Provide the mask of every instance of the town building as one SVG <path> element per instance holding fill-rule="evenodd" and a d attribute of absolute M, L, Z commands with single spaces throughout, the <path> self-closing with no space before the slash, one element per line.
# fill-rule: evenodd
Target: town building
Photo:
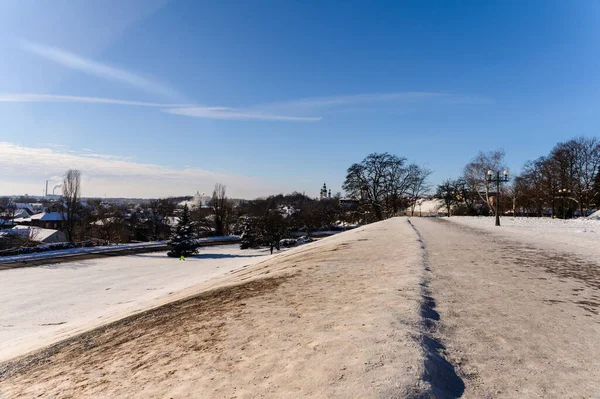
<path fill-rule="evenodd" d="M 324 183 L 322 189 L 321 187 L 320 193 L 319 200 L 328 199 L 332 198 L 331 197 L 331 189 L 328 190 L 326 184 L 327 183 Z"/>
<path fill-rule="evenodd" d="M 68 215 L 57 212 L 44 212 L 30 216 L 30 225 L 48 229 L 61 229 Z"/>
<path fill-rule="evenodd" d="M 32 242 L 45 243 L 67 242 L 66 236 L 63 232 L 53 229 L 49 229 L 32 226 L 15 226 L 12 230 L 8 230 L 9 234 L 14 234 L 23 238 L 26 238 Z"/>

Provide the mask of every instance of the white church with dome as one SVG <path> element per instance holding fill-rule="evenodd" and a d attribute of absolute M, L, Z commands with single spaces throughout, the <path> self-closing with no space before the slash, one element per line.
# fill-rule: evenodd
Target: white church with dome
<path fill-rule="evenodd" d="M 322 189 L 321 187 L 320 193 L 319 200 L 328 199 L 332 198 L 331 197 L 331 189 L 327 189 L 326 183 L 324 183 Z"/>

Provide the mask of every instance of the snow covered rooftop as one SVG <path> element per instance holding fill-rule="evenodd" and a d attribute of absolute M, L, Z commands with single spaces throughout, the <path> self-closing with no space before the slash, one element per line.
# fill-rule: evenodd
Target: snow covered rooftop
<path fill-rule="evenodd" d="M 60 239 L 64 240 L 64 234 L 54 229 L 49 229 L 33 226 L 28 226 L 18 225 L 13 227 L 12 231 L 21 236 L 29 236 L 30 239 L 34 241 L 43 242 L 47 241 L 50 237 L 56 234 L 60 235 Z M 51 240 L 55 242 L 62 240 Z"/>
<path fill-rule="evenodd" d="M 48 213 L 44 213 L 36 214 L 31 216 L 31 220 L 54 221 L 61 221 L 63 220 L 63 216 L 61 213 L 57 212 L 50 212 Z M 65 217 L 66 219 L 66 214 Z"/>
<path fill-rule="evenodd" d="M 90 223 L 90 224 L 100 226 L 107 225 L 113 223 L 115 223 L 118 219 L 115 217 L 110 217 L 102 219 Z"/>
<path fill-rule="evenodd" d="M 17 209 L 30 209 L 33 213 L 33 208 L 32 204 L 26 203 L 16 203 L 12 204 L 15 205 Z"/>

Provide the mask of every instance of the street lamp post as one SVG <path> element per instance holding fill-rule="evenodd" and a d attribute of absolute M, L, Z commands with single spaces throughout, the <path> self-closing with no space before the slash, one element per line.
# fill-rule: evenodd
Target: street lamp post
<path fill-rule="evenodd" d="M 566 219 L 566 213 L 565 200 L 567 197 L 572 192 L 568 189 L 564 188 L 563 189 L 559 189 L 558 192 L 559 196 L 561 196 L 562 200 L 563 215 L 563 219 Z"/>
<path fill-rule="evenodd" d="M 496 177 L 494 177 L 494 173 L 491 169 L 487 173 L 487 181 L 490 183 L 496 183 L 496 189 L 495 212 L 495 225 L 500 227 L 500 218 L 499 214 L 500 200 L 500 184 L 509 181 L 508 175 L 508 171 L 504 170 L 501 177 L 500 171 L 496 171 Z"/>

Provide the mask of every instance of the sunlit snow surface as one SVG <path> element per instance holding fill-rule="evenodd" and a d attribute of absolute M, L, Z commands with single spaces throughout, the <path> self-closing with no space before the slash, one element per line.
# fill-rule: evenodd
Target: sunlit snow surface
<path fill-rule="evenodd" d="M 458 216 L 449 218 L 444 217 L 442 219 L 470 227 L 482 229 L 519 240 L 519 238 L 532 240 L 538 244 L 549 249 L 572 252 L 582 256 L 589 257 L 597 256 L 600 261 L 600 219 L 593 218 L 563 219 L 517 217 L 501 216 L 501 227 L 495 226 L 495 217 L 474 217 Z"/>
<path fill-rule="evenodd" d="M 246 265 L 254 264 L 266 258 L 269 250 L 240 250 L 238 245 L 201 247 L 198 254 L 189 257 L 184 261 L 166 256 L 166 252 L 161 252 L 103 258 L 6 270 L 0 270 L 0 360 L 17 352 L 20 347 L 34 348 L 36 342 L 45 342 L 51 337 L 92 324 L 100 323 L 109 316 L 145 308 L 159 299 Z"/>

